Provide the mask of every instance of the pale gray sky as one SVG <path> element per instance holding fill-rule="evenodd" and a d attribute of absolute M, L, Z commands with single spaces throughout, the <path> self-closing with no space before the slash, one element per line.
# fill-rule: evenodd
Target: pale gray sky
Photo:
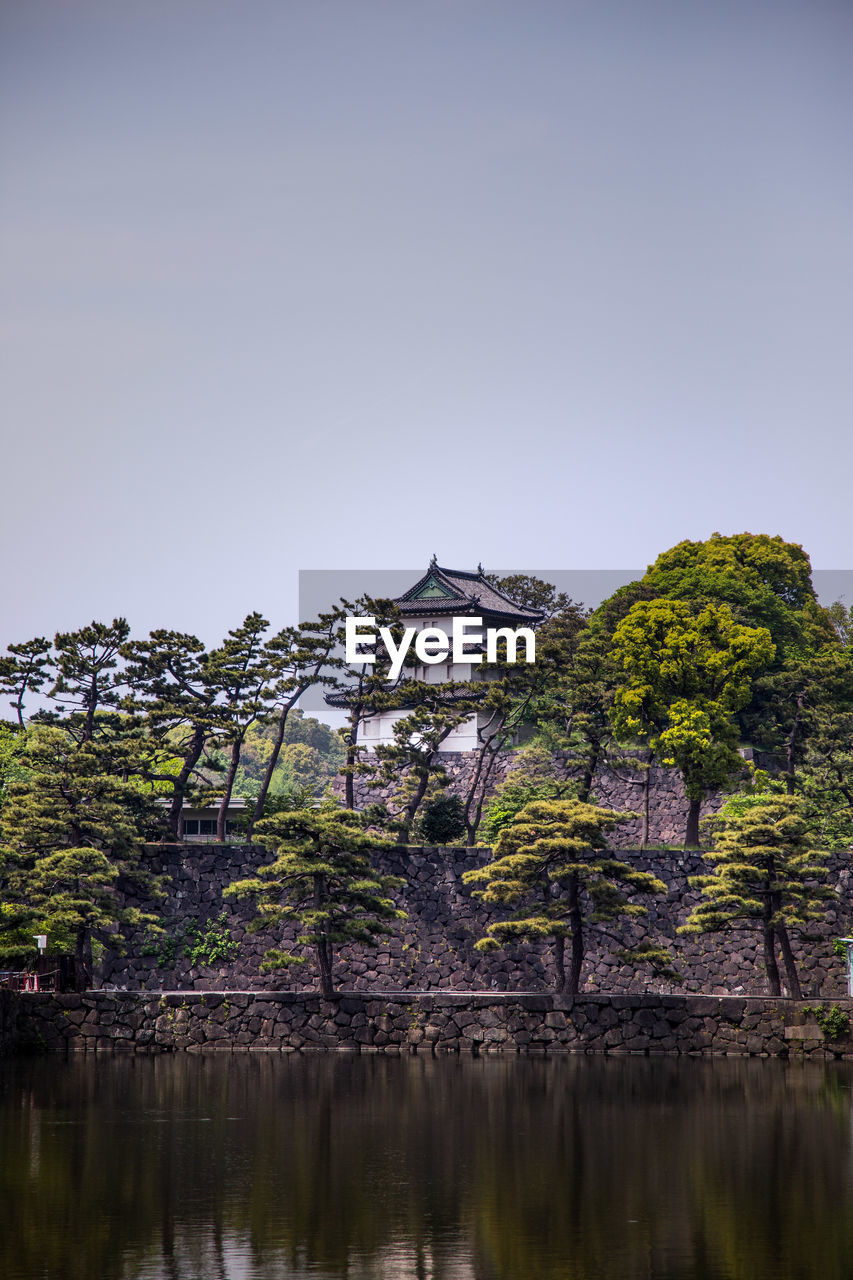
<path fill-rule="evenodd" d="M 249 0 L 0 0 L 0 259 L 3 458 L 1 644 L 123 613 L 135 628 L 179 626 L 214 642 L 253 607 L 279 625 L 295 617 L 298 570 L 426 565 L 561 565 L 568 569 L 641 567 L 679 539 L 748 529 L 802 542 L 820 569 L 853 567 L 849 506 L 853 410 L 853 6 L 846 0 L 587 0 Z"/>

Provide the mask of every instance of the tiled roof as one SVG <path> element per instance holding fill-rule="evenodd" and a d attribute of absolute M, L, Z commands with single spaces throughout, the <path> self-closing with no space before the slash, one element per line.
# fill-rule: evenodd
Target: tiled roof
<path fill-rule="evenodd" d="M 474 572 L 443 568 L 432 561 L 423 577 L 394 602 L 404 616 L 476 615 L 508 622 L 533 623 L 541 621 L 544 616 L 543 612 L 515 602 L 488 582 L 481 567 Z"/>

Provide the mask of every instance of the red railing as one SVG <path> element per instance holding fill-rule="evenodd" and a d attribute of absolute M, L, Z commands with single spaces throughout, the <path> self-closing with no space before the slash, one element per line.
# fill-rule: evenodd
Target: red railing
<path fill-rule="evenodd" d="M 27 971 L 6 971 L 0 970 L 0 988 L 26 992 L 55 991 L 59 969 L 44 973 L 35 973 Z"/>

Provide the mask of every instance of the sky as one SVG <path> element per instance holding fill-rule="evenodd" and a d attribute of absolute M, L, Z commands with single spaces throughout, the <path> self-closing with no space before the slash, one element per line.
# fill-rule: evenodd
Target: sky
<path fill-rule="evenodd" d="M 0 645 L 122 614 L 139 635 L 156 626 L 192 631 L 211 644 L 257 608 L 277 627 L 296 620 L 299 571 L 425 568 L 431 554 L 452 567 L 639 571 L 678 540 L 751 530 L 803 544 L 819 570 L 853 568 L 850 478 L 853 467 L 853 164 L 853 6 L 845 0 L 515 0 L 0 0 L 0 419 L 2 434 Z"/>

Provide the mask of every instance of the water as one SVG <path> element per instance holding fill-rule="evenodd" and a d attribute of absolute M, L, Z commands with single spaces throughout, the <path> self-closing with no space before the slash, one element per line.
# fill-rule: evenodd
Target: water
<path fill-rule="evenodd" d="M 777 1280 L 849 1280 L 853 1273 L 853 1067 L 786 1065 L 774 1061 L 565 1057 L 542 1061 L 503 1055 L 483 1059 L 326 1055 L 52 1056 L 0 1063 L 0 1276 L 5 1280 L 237 1280 L 345 1277 L 349 1280 Z"/>

